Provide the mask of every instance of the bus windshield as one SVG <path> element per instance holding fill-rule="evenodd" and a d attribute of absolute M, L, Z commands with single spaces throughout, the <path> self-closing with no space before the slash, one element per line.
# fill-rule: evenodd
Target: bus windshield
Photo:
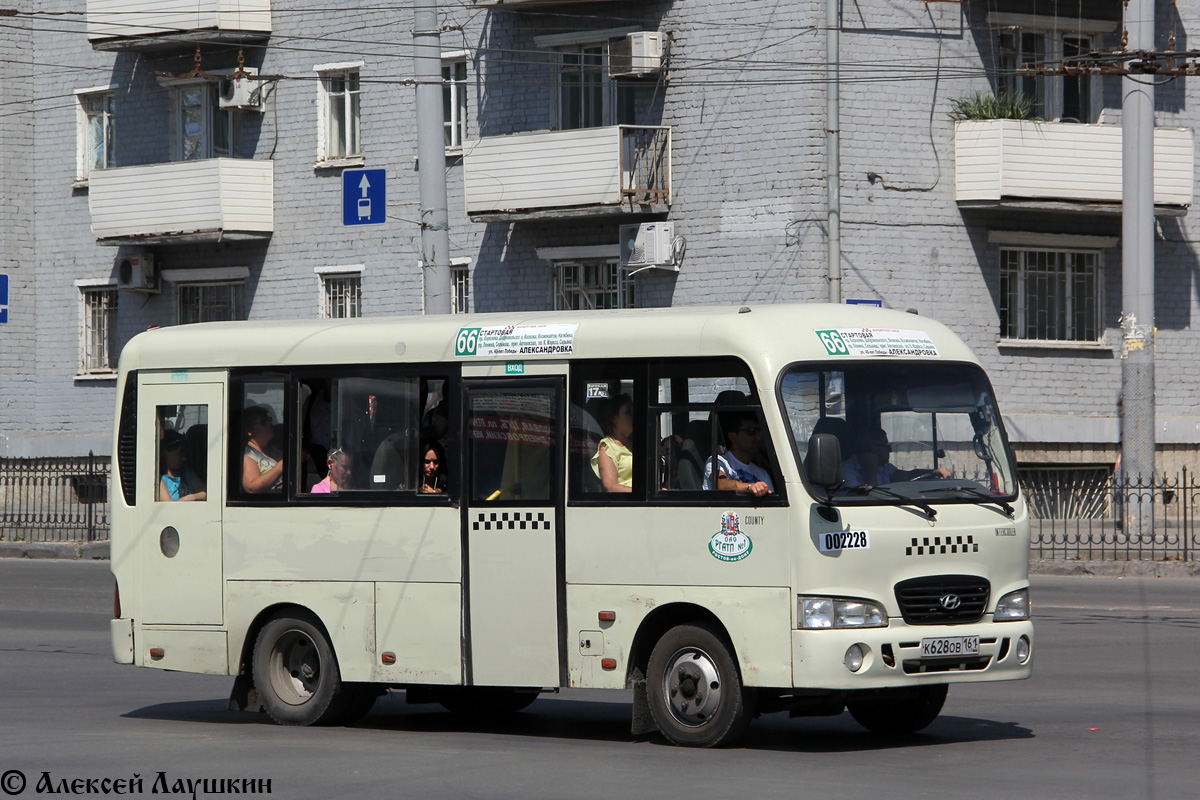
<path fill-rule="evenodd" d="M 838 438 L 842 456 L 842 484 L 833 489 L 836 503 L 890 503 L 993 502 L 1016 498 L 1016 472 L 987 377 L 979 367 L 967 364 L 829 362 L 788 367 L 780 383 L 781 398 L 800 464 L 804 464 L 812 434 L 827 433 Z M 826 490 L 812 485 L 811 489 L 820 499 L 826 499 Z"/>

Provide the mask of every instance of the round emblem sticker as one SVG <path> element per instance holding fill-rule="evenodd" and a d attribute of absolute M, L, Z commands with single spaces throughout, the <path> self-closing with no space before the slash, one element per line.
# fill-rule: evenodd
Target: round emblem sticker
<path fill-rule="evenodd" d="M 714 534 L 710 540 L 708 548 L 713 557 L 723 561 L 730 562 L 743 560 L 749 555 L 752 549 L 752 542 L 748 535 L 741 532 L 737 512 L 725 512 L 721 519 L 721 530 Z"/>

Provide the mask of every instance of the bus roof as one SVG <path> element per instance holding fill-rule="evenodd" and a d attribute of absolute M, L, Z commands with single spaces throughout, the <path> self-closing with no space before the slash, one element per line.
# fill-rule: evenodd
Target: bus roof
<path fill-rule="evenodd" d="M 868 356 L 882 347 L 895 356 L 978 362 L 967 346 L 941 323 L 909 313 L 861 306 L 824 304 L 782 304 L 717 307 L 687 307 L 594 311 L 523 312 L 321 320 L 218 322 L 156 328 L 133 337 L 121 353 L 120 370 L 207 369 L 272 366 L 410 362 L 551 361 L 566 358 L 701 356 L 736 355 L 758 363 L 772 372 L 793 361 L 820 361 L 832 358 Z M 473 341 L 468 334 L 479 328 Z"/>

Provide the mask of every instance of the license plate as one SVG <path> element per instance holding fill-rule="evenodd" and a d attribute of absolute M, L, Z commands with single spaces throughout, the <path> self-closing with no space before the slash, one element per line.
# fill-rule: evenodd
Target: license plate
<path fill-rule="evenodd" d="M 948 637 L 926 638 L 921 640 L 921 657 L 947 657 L 978 654 L 979 650 L 979 636 L 962 636 L 958 637 Z"/>

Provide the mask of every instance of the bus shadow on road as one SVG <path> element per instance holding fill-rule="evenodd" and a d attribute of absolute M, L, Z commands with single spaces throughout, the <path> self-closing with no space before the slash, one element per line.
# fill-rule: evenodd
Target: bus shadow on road
<path fill-rule="evenodd" d="M 543 698 L 521 712 L 489 717 L 453 714 L 436 705 L 408 705 L 400 693 L 391 693 L 381 699 L 367 716 L 350 727 L 355 730 L 412 734 L 443 734 L 458 733 L 668 745 L 658 733 L 636 736 L 630 733 L 630 704 Z M 832 717 L 790 719 L 784 714 L 771 714 L 756 719 L 736 748 L 788 752 L 834 753 L 928 747 L 967 743 L 1035 738 L 1032 731 L 1012 722 L 943 715 L 924 731 L 908 736 L 881 736 L 863 730 L 848 714 Z M 258 725 L 276 727 L 266 714 L 228 711 L 224 699 L 157 704 L 129 711 L 121 716 L 131 719 L 230 725 Z"/>

